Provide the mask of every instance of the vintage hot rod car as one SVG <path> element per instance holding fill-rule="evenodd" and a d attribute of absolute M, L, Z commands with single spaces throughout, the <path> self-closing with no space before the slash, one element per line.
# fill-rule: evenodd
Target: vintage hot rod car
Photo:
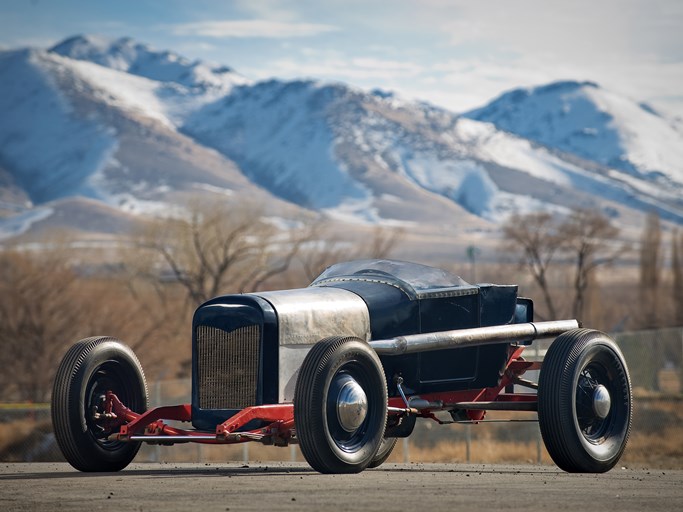
<path fill-rule="evenodd" d="M 365 260 L 337 264 L 325 270 L 308 288 L 221 296 L 204 303 L 195 311 L 192 329 L 192 403 L 147 409 L 147 388 L 141 365 L 131 349 L 112 337 L 94 337 L 79 341 L 68 350 L 57 371 L 52 398 L 52 416 L 56 439 L 67 461 L 80 471 L 117 471 L 130 464 L 142 442 L 162 444 L 189 442 L 217 444 L 253 441 L 282 446 L 296 442 L 311 467 L 322 473 L 358 472 L 386 461 L 398 438 L 410 435 L 418 417 L 445 423 L 482 421 L 487 410 L 536 411 L 546 449 L 559 467 L 570 472 L 605 472 L 614 466 L 624 451 L 630 430 L 632 413 L 631 383 L 625 361 L 617 345 L 605 333 L 581 328 L 576 320 L 533 322 L 533 301 L 518 297 L 516 285 L 470 284 L 453 274 L 432 267 L 391 260 Z M 556 337 L 542 363 L 524 360 L 521 353 L 535 338 Z M 538 383 L 522 378 L 524 372 L 541 369 Z M 172 426 L 169 422 L 192 422 L 186 429 Z M 528 393 L 515 392 L 520 386 L 528 388 Z"/>

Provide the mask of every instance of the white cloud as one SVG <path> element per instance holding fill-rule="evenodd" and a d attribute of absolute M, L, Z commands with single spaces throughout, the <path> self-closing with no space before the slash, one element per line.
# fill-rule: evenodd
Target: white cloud
<path fill-rule="evenodd" d="M 234 0 L 234 4 L 237 9 L 245 14 L 250 18 L 275 20 L 291 22 L 296 21 L 299 17 L 297 10 L 302 6 L 298 6 L 296 2 L 292 5 L 280 0 Z"/>
<path fill-rule="evenodd" d="M 271 76 L 287 77 L 291 78 L 304 77 L 349 81 L 359 84 L 374 82 L 377 86 L 381 86 L 381 81 L 390 81 L 418 77 L 422 71 L 422 67 L 413 63 L 362 57 L 353 58 L 333 57 L 329 56 L 322 59 L 312 59 L 305 61 L 294 58 L 287 58 L 279 59 L 269 62 L 267 68 L 267 74 Z M 247 70 L 254 74 L 264 76 L 257 70 Z"/>
<path fill-rule="evenodd" d="M 370 57 L 357 57 L 350 60 L 351 65 L 357 68 L 374 71 L 413 76 L 418 74 L 423 71 L 423 66 L 407 61 L 390 60 Z"/>
<path fill-rule="evenodd" d="M 339 30 L 334 26 L 325 24 L 275 21 L 262 19 L 255 19 L 251 20 L 230 20 L 208 21 L 178 24 L 171 26 L 171 32 L 178 36 L 200 36 L 218 38 L 293 38 L 314 36 Z"/>
<path fill-rule="evenodd" d="M 677 0 L 633 0 L 626 2 L 622 0 L 576 0 L 560 3 L 543 0 L 524 0 L 513 2 L 506 0 L 489 0 L 485 2 L 458 2 L 456 15 L 434 20 L 436 29 L 446 35 L 453 46 L 483 46 L 494 51 L 505 51 L 519 56 L 532 54 L 549 58 L 558 58 L 576 63 L 591 62 L 606 62 L 620 55 L 628 54 L 632 58 L 651 58 L 656 55 L 661 59 L 671 55 L 682 56 L 680 24 L 683 20 L 683 3 Z"/>

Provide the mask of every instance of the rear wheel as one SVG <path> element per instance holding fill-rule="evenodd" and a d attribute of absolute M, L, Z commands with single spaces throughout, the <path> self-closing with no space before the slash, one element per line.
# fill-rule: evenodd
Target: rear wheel
<path fill-rule="evenodd" d="M 398 438 L 388 438 L 384 437 L 382 441 L 379 449 L 377 453 L 368 466 L 368 468 L 374 468 L 378 467 L 386 461 L 390 456 L 397 443 Z"/>
<path fill-rule="evenodd" d="M 602 332 L 585 329 L 578 329 L 562 334 L 553 342 L 544 360 L 539 380 L 538 401 L 538 412 L 540 429 L 547 449 L 554 462 L 562 469 L 569 472 L 605 472 L 614 467 L 624 451 L 630 432 L 632 416 L 632 398 L 630 378 L 623 356 L 614 341 Z"/>
<path fill-rule="evenodd" d="M 67 461 L 75 468 L 81 471 L 100 471 L 107 472 L 121 470 L 131 462 L 139 450 L 140 442 L 124 442 L 107 440 L 112 433 L 99 417 L 102 412 L 106 391 L 111 391 L 131 410 L 142 414 L 147 408 L 147 388 L 142 367 L 131 349 L 116 339 L 107 337 L 95 337 L 82 340 L 73 345 L 65 355 L 57 371 L 52 396 L 52 419 L 55 436 L 59 446 Z"/>
<path fill-rule="evenodd" d="M 385 431 L 387 411 L 387 385 L 378 355 L 366 343 L 357 338 L 333 337 L 317 342 L 307 355 L 301 367 L 295 389 L 294 402 L 294 414 L 296 430 L 302 453 L 312 467 L 322 473 L 357 473 L 368 467 L 378 453 Z"/>
<path fill-rule="evenodd" d="M 395 447 L 399 438 L 404 438 L 409 437 L 413 430 L 416 422 L 417 417 L 413 415 L 399 417 L 388 417 L 384 438 L 377 453 L 367 468 L 374 468 L 378 467 L 382 464 L 389 458 Z"/>

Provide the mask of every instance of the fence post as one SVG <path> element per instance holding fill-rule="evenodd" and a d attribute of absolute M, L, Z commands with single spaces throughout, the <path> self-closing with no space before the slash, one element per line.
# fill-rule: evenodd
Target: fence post
<path fill-rule="evenodd" d="M 466 462 L 469 463 L 471 462 L 471 424 L 467 424 L 465 425 L 466 431 Z"/>
<path fill-rule="evenodd" d="M 156 379 L 154 387 L 154 401 L 155 399 L 154 407 L 159 407 L 161 403 L 161 393 L 160 389 L 161 385 L 161 381 Z M 160 462 L 161 458 L 161 445 L 157 443 L 154 447 L 153 454 L 152 453 L 153 462 Z"/>
<path fill-rule="evenodd" d="M 537 459 L 537 464 L 542 464 L 542 436 L 539 427 L 536 439 L 536 446 L 537 454 L 536 461 Z"/>

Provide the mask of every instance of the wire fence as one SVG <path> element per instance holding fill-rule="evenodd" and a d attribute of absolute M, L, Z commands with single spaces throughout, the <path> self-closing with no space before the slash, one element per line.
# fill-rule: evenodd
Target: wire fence
<path fill-rule="evenodd" d="M 631 437 L 622 461 L 631 464 L 647 464 L 654 467 L 683 468 L 683 328 L 613 334 L 625 357 L 630 371 L 634 394 L 634 419 Z M 551 463 L 544 449 L 535 413 L 518 413 L 488 412 L 487 419 L 495 420 L 519 419 L 528 421 L 483 423 L 475 425 L 441 426 L 430 420 L 419 420 L 412 435 L 398 443 L 389 461 L 422 462 L 510 462 Z M 57 446 L 52 429 L 49 404 L 0 404 L 0 461 L 59 461 L 64 460 Z M 276 460 L 304 460 L 296 445 L 280 448 L 252 443 L 223 446 L 192 444 L 169 446 L 144 445 L 135 461 L 193 462 Z M 150 406 L 190 403 L 190 379 L 157 381 L 150 385 Z M 552 340 L 540 340 L 527 349 L 524 354 L 527 359 L 542 359 Z M 524 378 L 537 379 L 530 371 Z"/>

